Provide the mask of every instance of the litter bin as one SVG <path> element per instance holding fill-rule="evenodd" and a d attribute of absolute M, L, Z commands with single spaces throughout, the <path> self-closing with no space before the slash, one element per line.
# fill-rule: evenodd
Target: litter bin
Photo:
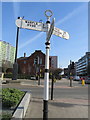
<path fill-rule="evenodd" d="M 85 84 L 85 80 L 83 78 L 82 82 L 82 86 L 86 85 Z"/>

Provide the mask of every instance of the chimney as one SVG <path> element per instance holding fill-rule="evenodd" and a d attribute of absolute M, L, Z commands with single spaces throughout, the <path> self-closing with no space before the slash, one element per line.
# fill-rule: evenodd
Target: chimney
<path fill-rule="evenodd" d="M 26 53 L 24 53 L 24 57 L 26 57 Z"/>

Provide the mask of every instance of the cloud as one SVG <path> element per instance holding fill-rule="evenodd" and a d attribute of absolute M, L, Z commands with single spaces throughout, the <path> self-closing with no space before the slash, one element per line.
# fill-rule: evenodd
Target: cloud
<path fill-rule="evenodd" d="M 75 9 L 63 18 L 64 19 L 59 20 L 56 24 L 56 26 L 61 24 L 62 23 L 63 23 L 71 18 L 76 14 L 83 10 L 85 8 L 86 4 L 84 4 L 82 5 L 76 9 Z M 20 46 L 19 49 L 23 48 L 29 44 L 30 43 L 36 40 L 42 36 L 43 34 L 43 32 L 38 33 L 35 37 L 34 37 L 30 39 L 25 43 Z M 16 4 L 14 4 L 14 10 L 16 10 Z M 18 13 L 16 11 L 15 13 L 15 17 L 16 17 Z M 19 8 L 17 8 L 17 11 L 19 11 Z"/>
<path fill-rule="evenodd" d="M 75 15 L 77 14 L 86 8 L 86 4 L 84 4 L 79 7 L 75 9 L 71 12 L 68 14 L 63 18 L 56 23 L 56 27 L 57 26 L 63 23 L 71 18 Z"/>
<path fill-rule="evenodd" d="M 34 37 L 30 39 L 26 42 L 20 45 L 19 49 L 23 48 L 32 42 L 36 40 L 43 35 L 43 32 L 38 33 L 35 37 Z"/>
<path fill-rule="evenodd" d="M 19 16 L 20 6 L 20 2 L 19 4 L 18 0 L 16 0 L 14 3 L 14 0 L 12 1 L 13 3 L 13 7 L 14 15 L 14 19 L 18 19 L 16 18 Z"/>

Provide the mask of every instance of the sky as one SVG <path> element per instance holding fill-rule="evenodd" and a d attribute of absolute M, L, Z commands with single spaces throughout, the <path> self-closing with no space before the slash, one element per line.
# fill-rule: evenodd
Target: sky
<path fill-rule="evenodd" d="M 55 27 L 61 28 L 60 29 L 68 32 L 70 36 L 70 39 L 68 40 L 52 35 L 50 41 L 50 56 L 58 56 L 58 67 L 62 67 L 63 68 L 67 67 L 71 60 L 75 62 L 79 60 L 78 59 L 85 55 L 85 52 L 88 52 L 88 2 L 2 2 L 2 37 L 0 34 L 0 39 L 4 41 L 8 42 L 12 45 L 15 46 L 16 38 L 16 33 L 17 27 L 15 23 L 16 20 L 18 16 L 23 17 L 24 15 L 24 19 L 34 21 L 40 22 L 38 21 L 42 20 L 44 24 L 46 21 L 47 20 L 45 14 L 44 15 L 45 10 L 49 9 L 53 12 L 53 16 L 51 18 L 51 22 L 53 17 L 54 19 L 55 17 Z M 44 32 L 36 31 L 24 29 L 20 29 L 19 39 L 18 48 L 18 57 L 20 57 L 24 55 L 24 52 L 26 52 L 26 56 L 28 57 L 29 56 L 36 50 L 41 50 L 45 53 L 46 49 L 45 51 L 46 33 Z"/>

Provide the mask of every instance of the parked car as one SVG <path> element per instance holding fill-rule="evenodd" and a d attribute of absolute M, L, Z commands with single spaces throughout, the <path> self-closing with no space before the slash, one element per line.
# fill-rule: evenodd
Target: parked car
<path fill-rule="evenodd" d="M 87 77 L 85 81 L 86 84 L 90 84 L 90 77 Z"/>
<path fill-rule="evenodd" d="M 73 80 L 78 81 L 80 80 L 80 77 L 79 76 L 75 76 L 74 75 Z"/>
<path fill-rule="evenodd" d="M 35 76 L 31 76 L 31 80 L 36 80 L 36 77 Z"/>

